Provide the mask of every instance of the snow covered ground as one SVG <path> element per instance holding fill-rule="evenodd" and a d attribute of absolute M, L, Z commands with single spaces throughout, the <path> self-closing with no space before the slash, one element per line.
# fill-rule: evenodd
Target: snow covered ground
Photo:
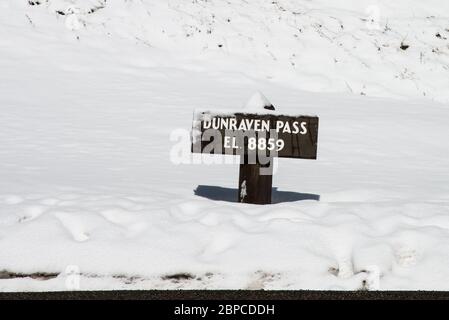
<path fill-rule="evenodd" d="M 0 0 L 0 291 L 26 290 L 195 288 L 306 289 L 406 289 L 449 290 L 449 105 L 449 25 L 447 1 L 313 1 L 113 1 L 32 1 Z M 258 206 L 235 203 L 239 164 L 223 157 L 204 158 L 200 165 L 190 154 L 188 134 L 194 108 L 237 109 L 258 89 L 283 113 L 317 114 L 320 118 L 318 161 L 280 159 L 274 181 L 274 205 Z"/>

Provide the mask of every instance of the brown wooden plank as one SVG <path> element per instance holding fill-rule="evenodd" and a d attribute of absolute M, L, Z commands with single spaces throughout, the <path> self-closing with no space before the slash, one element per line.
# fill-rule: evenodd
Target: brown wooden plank
<path fill-rule="evenodd" d="M 265 130 L 230 130 L 220 126 L 220 129 L 210 129 L 205 125 L 205 121 L 197 121 L 194 125 L 194 129 L 198 133 L 200 133 L 192 143 L 192 152 L 199 153 L 224 154 L 238 155 L 249 154 L 264 154 L 270 157 L 316 159 L 317 155 L 318 121 L 318 117 L 306 116 L 300 116 L 296 117 L 283 115 L 235 113 L 236 114 L 221 116 L 210 116 L 211 123 L 216 119 L 216 123 L 229 122 L 231 118 L 239 124 L 243 121 L 250 120 L 254 121 L 256 120 L 269 122 L 269 131 Z M 250 138 L 254 143 L 254 138 L 258 142 L 260 138 L 265 139 L 265 143 L 271 138 L 276 141 L 280 140 L 284 142 L 283 148 L 277 152 L 268 150 L 261 150 L 256 142 L 256 148 L 250 148 Z M 278 130 L 277 124 L 278 120 L 293 131 L 296 123 L 296 130 L 299 124 L 304 123 L 307 130 L 306 134 L 287 132 L 283 132 L 283 130 Z M 204 113 L 206 117 L 208 113 Z"/>

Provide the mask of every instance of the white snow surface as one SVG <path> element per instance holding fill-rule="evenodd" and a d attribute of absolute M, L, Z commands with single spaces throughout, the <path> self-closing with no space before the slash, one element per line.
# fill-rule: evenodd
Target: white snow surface
<path fill-rule="evenodd" d="M 288 289 L 449 290 L 449 149 L 448 2 L 443 0 L 403 1 L 373 1 L 121 1 L 34 1 L 0 0 L 0 291 L 70 290 L 74 273 L 79 277 L 79 289 Z M 189 132 L 194 108 L 236 109 L 257 89 L 266 94 L 279 112 L 320 115 L 318 160 L 279 159 L 274 182 L 274 205 L 260 206 L 231 202 L 237 196 L 238 164 L 233 157 L 191 155 Z M 376 19 L 367 19 L 367 11 L 380 13 Z M 400 49 L 401 42 L 410 46 L 407 50 Z"/>
<path fill-rule="evenodd" d="M 261 92 L 257 91 L 249 98 L 244 107 L 245 111 L 250 111 L 263 112 L 268 113 L 267 109 L 264 107 L 268 107 L 272 106 L 272 104 Z"/>

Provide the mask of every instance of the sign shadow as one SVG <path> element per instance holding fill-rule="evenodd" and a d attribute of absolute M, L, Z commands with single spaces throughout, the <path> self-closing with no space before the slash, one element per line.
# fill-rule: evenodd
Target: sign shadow
<path fill-rule="evenodd" d="M 219 201 L 233 202 L 237 202 L 238 196 L 238 189 L 234 188 L 227 188 L 216 186 L 202 185 L 198 185 L 194 192 L 195 195 L 212 200 Z M 282 203 L 287 202 L 292 202 L 305 200 L 309 200 L 320 201 L 320 195 L 314 194 L 293 192 L 291 191 L 278 191 L 278 187 L 272 187 L 272 204 Z"/>

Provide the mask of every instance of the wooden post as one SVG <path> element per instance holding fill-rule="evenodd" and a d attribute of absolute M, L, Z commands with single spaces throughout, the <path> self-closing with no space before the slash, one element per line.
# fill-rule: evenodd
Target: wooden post
<path fill-rule="evenodd" d="M 247 155 L 242 155 L 244 158 L 240 165 L 239 172 L 239 179 L 238 200 L 240 203 L 263 204 L 271 204 L 272 187 L 273 161 L 273 157 L 265 164 L 260 164 L 258 157 L 255 164 L 249 164 L 248 157 Z M 267 110 L 274 111 L 274 107 L 264 96 L 256 95 L 257 100 L 261 97 L 265 105 L 262 107 Z M 260 173 L 262 169 L 263 174 Z"/>
<path fill-rule="evenodd" d="M 268 164 L 264 165 L 259 163 L 255 164 L 250 164 L 244 163 L 240 164 L 239 179 L 238 201 L 242 203 L 263 204 L 271 204 L 272 182 L 272 159 Z M 261 168 L 265 174 L 261 175 Z"/>

